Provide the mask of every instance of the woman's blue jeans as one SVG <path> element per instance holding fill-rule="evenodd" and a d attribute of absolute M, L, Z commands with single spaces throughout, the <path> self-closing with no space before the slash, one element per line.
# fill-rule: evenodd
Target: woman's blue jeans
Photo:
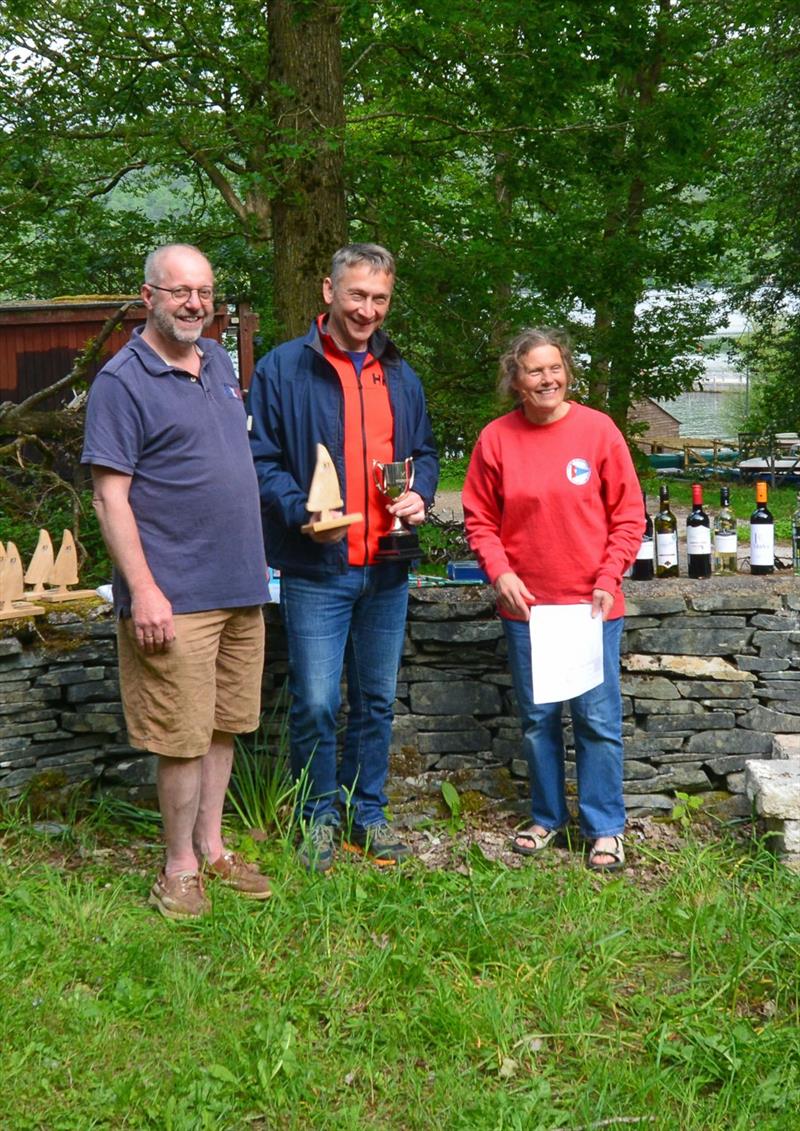
<path fill-rule="evenodd" d="M 384 822 L 385 792 L 398 668 L 402 654 L 408 598 L 407 570 L 403 565 L 393 564 L 350 568 L 343 574 L 317 579 L 281 575 L 281 609 L 288 640 L 289 662 L 291 768 L 295 781 L 302 780 L 301 815 L 308 822 L 339 824 L 338 799 L 351 806 L 354 823 L 364 828 Z M 341 704 L 341 680 L 344 667 L 347 678 L 348 713 L 341 761 L 337 771 L 337 717 Z"/>
<path fill-rule="evenodd" d="M 588 839 L 622 834 L 626 822 L 622 790 L 623 768 L 622 715 L 619 676 L 619 655 L 624 618 L 616 618 L 603 624 L 604 680 L 601 685 L 569 701 L 573 724 L 578 790 L 580 832 Z M 509 660 L 523 733 L 523 746 L 530 773 L 532 822 L 547 829 L 558 828 L 567 823 L 569 816 L 565 798 L 564 748 L 561 703 L 535 705 L 533 701 L 529 623 L 503 619 L 508 647 Z"/>

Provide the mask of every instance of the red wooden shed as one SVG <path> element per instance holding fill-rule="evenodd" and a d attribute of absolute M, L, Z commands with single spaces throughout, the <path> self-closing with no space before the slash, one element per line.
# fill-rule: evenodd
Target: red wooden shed
<path fill-rule="evenodd" d="M 97 335 L 108 318 L 126 302 L 138 296 L 127 298 L 57 301 L 0 304 L 0 399 L 20 403 L 34 392 L 47 387 L 68 374 L 76 356 L 82 351 L 89 339 Z M 253 367 L 253 334 L 257 326 L 257 316 L 242 302 L 232 318 L 227 304 L 218 307 L 213 324 L 205 333 L 218 341 L 231 322 L 238 337 L 239 367 L 240 380 L 246 385 Z M 123 324 L 107 339 L 103 356 L 95 369 L 126 343 L 134 326 L 144 321 L 145 309 L 140 301 L 125 314 Z"/>

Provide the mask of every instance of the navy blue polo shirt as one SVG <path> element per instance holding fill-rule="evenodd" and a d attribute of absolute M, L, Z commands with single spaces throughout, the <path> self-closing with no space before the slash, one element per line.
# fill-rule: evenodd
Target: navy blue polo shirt
<path fill-rule="evenodd" d="M 199 379 L 165 362 L 141 337 L 138 327 L 130 340 L 95 377 L 89 394 L 82 462 L 117 470 L 132 477 L 129 498 L 147 562 L 156 582 L 177 613 L 259 605 L 268 600 L 257 479 L 250 454 L 242 396 L 227 352 L 213 340 L 200 338 L 196 344 L 202 353 Z M 129 615 L 131 598 L 123 577 L 114 570 L 114 597 L 117 614 Z"/>

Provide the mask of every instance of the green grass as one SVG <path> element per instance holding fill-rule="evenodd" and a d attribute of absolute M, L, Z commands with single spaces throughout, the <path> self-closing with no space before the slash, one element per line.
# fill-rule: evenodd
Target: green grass
<path fill-rule="evenodd" d="M 277 889 L 268 905 L 255 905 L 213 888 L 213 914 L 200 924 L 170 924 L 145 907 L 144 896 L 160 856 L 155 827 L 127 832 L 96 816 L 54 840 L 38 835 L 15 813 L 7 811 L 0 824 L 0 1043 L 5 1051 L 0 1126 L 18 1131 L 102 1128 L 223 1129 L 542 1129 L 640 1125 L 670 1131 L 795 1128 L 800 1104 L 800 905 L 797 878 L 781 869 L 759 846 L 703 840 L 691 829 L 677 851 L 644 845 L 631 852 L 636 872 L 623 879 L 599 880 L 579 865 L 542 861 L 512 871 L 465 847 L 462 870 L 431 872 L 415 861 L 393 873 L 343 860 L 328 877 L 306 876 L 285 840 L 247 846 L 267 864 Z"/>

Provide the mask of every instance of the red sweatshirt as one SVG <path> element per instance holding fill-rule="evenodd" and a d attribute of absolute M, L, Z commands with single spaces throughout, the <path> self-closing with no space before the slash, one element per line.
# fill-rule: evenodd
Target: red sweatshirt
<path fill-rule="evenodd" d="M 463 490 L 463 503 L 468 541 L 492 584 L 503 572 L 514 571 L 541 604 L 571 604 L 591 600 L 594 587 L 611 592 L 616 598 L 609 620 L 625 615 L 620 579 L 640 547 L 643 525 L 641 490 L 625 440 L 609 416 L 571 401 L 568 414 L 551 424 L 533 425 L 520 408 L 491 422 L 482 432 L 472 455 Z"/>

